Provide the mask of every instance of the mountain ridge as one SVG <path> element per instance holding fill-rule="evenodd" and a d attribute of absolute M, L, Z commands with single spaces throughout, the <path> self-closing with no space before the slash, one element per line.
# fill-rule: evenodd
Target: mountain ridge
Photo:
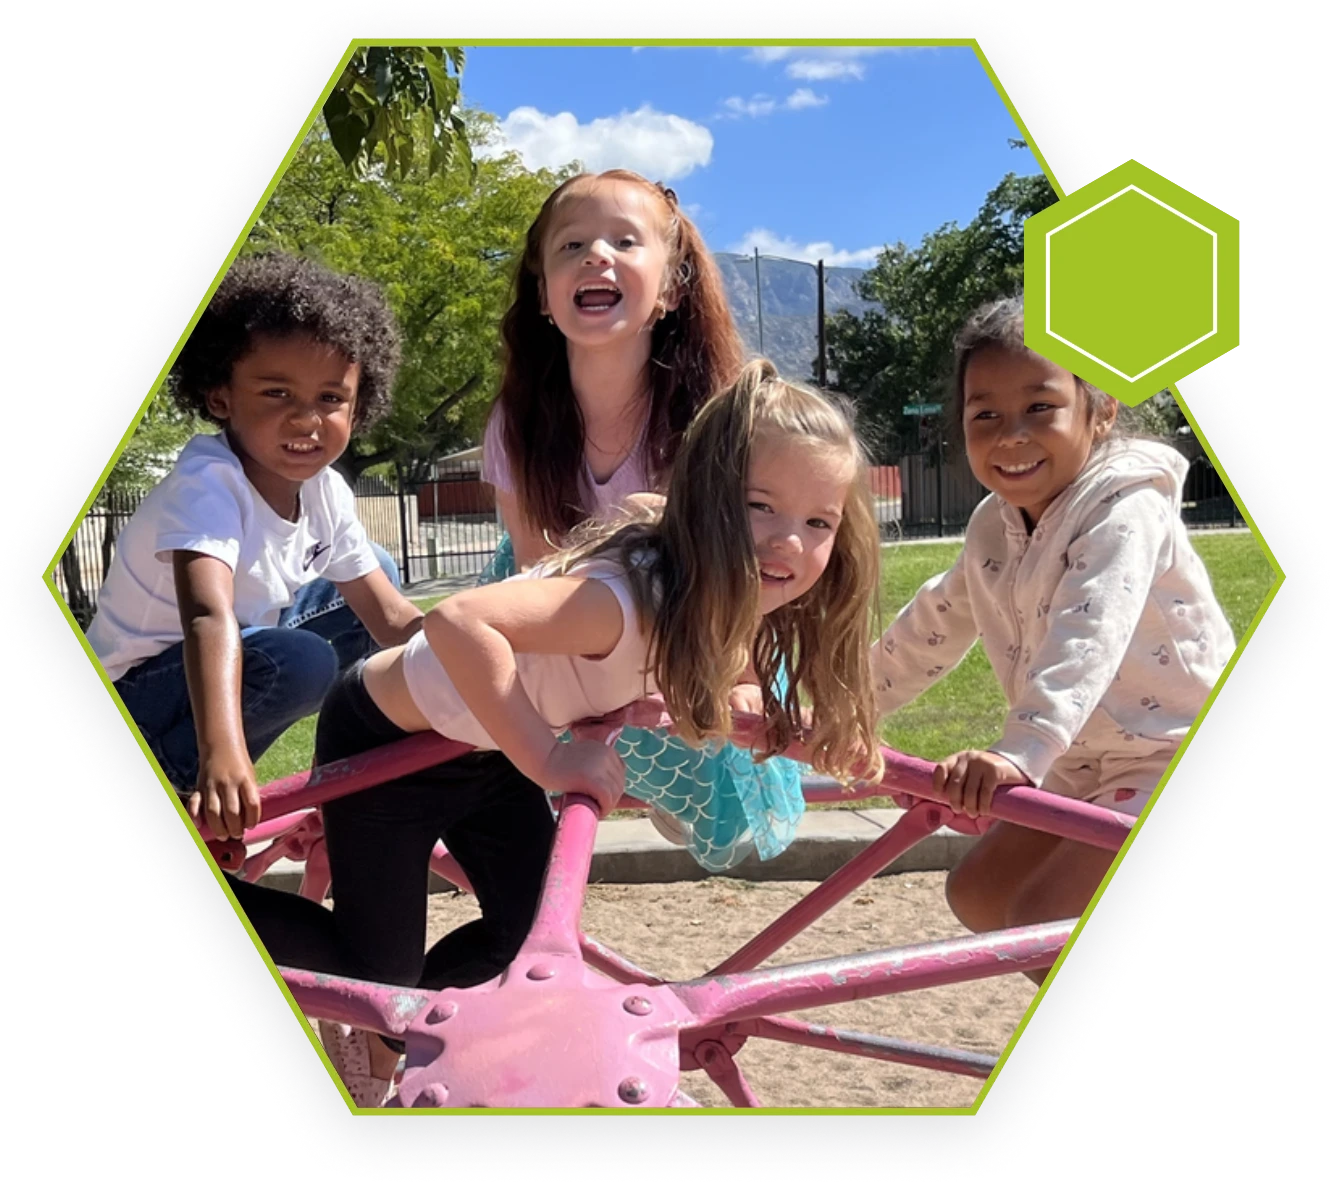
<path fill-rule="evenodd" d="M 749 355 L 763 354 L 775 363 L 781 374 L 795 381 L 813 382 L 817 353 L 817 265 L 766 256 L 760 257 L 761 295 L 761 340 L 759 345 L 756 269 L 753 256 L 725 251 L 712 254 L 720 270 L 731 312 Z M 824 267 L 826 315 L 843 309 L 858 315 L 877 304 L 861 299 L 854 286 L 867 272 L 864 268 Z"/>

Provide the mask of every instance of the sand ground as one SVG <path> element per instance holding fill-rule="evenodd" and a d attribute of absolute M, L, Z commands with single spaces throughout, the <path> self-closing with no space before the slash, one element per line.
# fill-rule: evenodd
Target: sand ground
<path fill-rule="evenodd" d="M 695 883 L 589 886 L 582 929 L 643 967 L 672 980 L 685 980 L 703 974 L 809 891 L 816 883 L 749 883 L 733 879 L 717 878 Z M 765 1107 L 882 1107 L 969 1106 L 983 1084 L 980 1080 L 802 1047 L 750 1040 L 736 1059 Z M 1016 975 L 801 1012 L 800 1019 L 917 1042 L 1000 1054 L 1034 996 L 1035 987 L 1022 976 Z M 872 880 L 775 955 L 769 963 L 791 963 L 965 935 L 945 904 L 942 873 L 896 875 Z M 433 895 L 430 904 L 429 942 L 478 914 L 473 898 L 461 895 Z M 685 1073 L 682 1088 L 703 1106 L 728 1106 L 728 1101 L 703 1072 Z"/>

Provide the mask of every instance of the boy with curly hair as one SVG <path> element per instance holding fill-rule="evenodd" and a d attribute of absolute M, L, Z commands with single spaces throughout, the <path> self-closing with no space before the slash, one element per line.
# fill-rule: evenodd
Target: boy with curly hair
<path fill-rule="evenodd" d="M 239 837 L 260 818 L 253 762 L 294 722 L 317 711 L 340 670 L 378 647 L 402 644 L 421 627 L 422 613 L 400 594 L 395 563 L 369 540 L 357 518 L 352 490 L 331 468 L 354 434 L 387 410 L 401 349 L 392 315 L 376 286 L 296 257 L 270 253 L 238 259 L 226 275 L 172 369 L 169 388 L 179 405 L 220 425 L 221 433 L 197 435 L 185 446 L 171 472 L 150 492 L 122 532 L 87 638 L 167 777 L 217 836 Z"/>

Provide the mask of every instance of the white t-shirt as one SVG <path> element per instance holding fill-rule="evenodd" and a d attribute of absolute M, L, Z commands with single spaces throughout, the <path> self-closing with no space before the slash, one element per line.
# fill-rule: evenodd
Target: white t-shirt
<path fill-rule="evenodd" d="M 217 557 L 234 570 L 234 613 L 241 628 L 274 625 L 300 588 L 320 578 L 345 583 L 373 571 L 380 565 L 355 514 L 354 495 L 343 478 L 328 468 L 301 486 L 299 520 L 287 522 L 275 512 L 249 482 L 223 434 L 194 436 L 182 451 L 173 469 L 148 495 L 117 538 L 113 562 L 99 596 L 98 610 L 86 635 L 111 680 L 183 639 L 172 561 L 173 551 L 191 551 Z"/>
<path fill-rule="evenodd" d="M 568 571 L 571 577 L 600 579 L 614 592 L 623 613 L 623 631 L 614 649 L 603 658 L 527 653 L 516 653 L 517 675 L 536 710 L 556 734 L 578 719 L 602 716 L 656 691 L 655 680 L 646 668 L 651 629 L 639 616 L 622 567 L 609 560 L 591 560 Z M 406 643 L 403 674 L 415 705 L 438 733 L 481 749 L 497 749 L 497 744 L 475 719 L 421 632 Z M 513 579 L 543 578 L 545 568 L 537 566 Z"/>

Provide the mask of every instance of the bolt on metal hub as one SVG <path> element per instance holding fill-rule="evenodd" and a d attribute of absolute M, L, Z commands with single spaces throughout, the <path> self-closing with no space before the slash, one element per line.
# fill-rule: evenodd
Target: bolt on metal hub
<path fill-rule="evenodd" d="M 642 1079 L 634 1076 L 625 1078 L 620 1084 L 618 1090 L 618 1095 L 626 1104 L 641 1104 L 647 1099 L 649 1092 L 647 1085 Z"/>

